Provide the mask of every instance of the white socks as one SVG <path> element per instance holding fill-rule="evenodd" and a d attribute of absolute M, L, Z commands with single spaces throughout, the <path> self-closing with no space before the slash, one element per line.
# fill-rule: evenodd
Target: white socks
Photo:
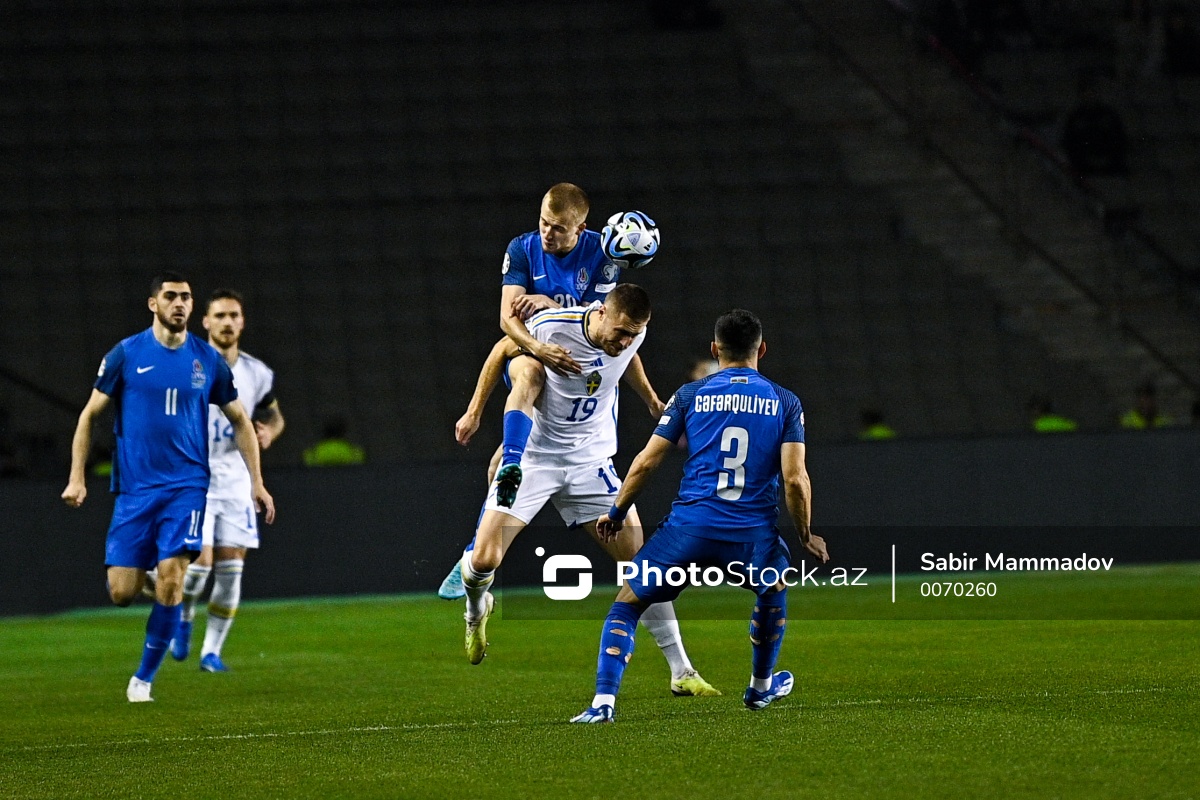
<path fill-rule="evenodd" d="M 214 574 L 213 586 L 208 608 L 208 621 L 201 656 L 213 653 L 219 654 L 233 622 L 240 601 L 241 581 L 244 562 L 240 559 L 229 559 L 215 562 L 213 570 Z"/>
<path fill-rule="evenodd" d="M 616 696 L 612 694 L 596 694 L 590 707 L 598 709 L 605 705 L 615 708 L 615 700 Z"/>
<path fill-rule="evenodd" d="M 495 570 L 485 571 L 477 571 L 472 565 L 472 551 L 466 551 L 461 559 L 463 584 L 466 591 L 466 615 L 473 620 L 479 619 L 486 611 L 486 602 L 484 598 L 488 590 L 494 582 Z"/>
<path fill-rule="evenodd" d="M 185 576 L 183 591 L 182 621 L 191 622 L 194 618 L 197 602 L 204 590 L 211 571 L 210 567 L 198 565 L 193 563 L 188 566 Z"/>
<path fill-rule="evenodd" d="M 666 602 L 649 606 L 642 614 L 641 621 L 654 638 L 669 663 L 673 679 L 678 680 L 695 671 L 684 649 L 679 626 L 672 603 Z"/>

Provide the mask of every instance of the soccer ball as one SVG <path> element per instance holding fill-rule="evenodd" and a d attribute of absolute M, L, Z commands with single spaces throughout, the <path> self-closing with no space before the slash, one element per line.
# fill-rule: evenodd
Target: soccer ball
<path fill-rule="evenodd" d="M 612 262 L 622 268 L 638 269 L 647 266 L 657 253 L 660 243 L 660 233 L 654 222 L 645 214 L 639 211 L 619 212 L 610 217 L 601 234 L 601 242 L 604 253 Z"/>

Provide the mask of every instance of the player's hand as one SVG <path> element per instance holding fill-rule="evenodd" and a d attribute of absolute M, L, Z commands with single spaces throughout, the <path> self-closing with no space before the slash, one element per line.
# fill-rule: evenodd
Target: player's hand
<path fill-rule="evenodd" d="M 262 422 L 257 421 L 253 423 L 257 439 L 261 450 L 267 450 L 274 440 L 271 429 Z"/>
<path fill-rule="evenodd" d="M 652 417 L 656 419 L 660 418 L 663 414 L 665 410 L 665 404 L 656 395 L 648 405 Z"/>
<path fill-rule="evenodd" d="M 275 505 L 272 497 L 267 491 L 264 486 L 260 484 L 254 490 L 253 494 L 256 507 L 258 511 L 264 512 L 264 519 L 267 524 L 273 524 L 275 517 Z"/>
<path fill-rule="evenodd" d="M 86 483 L 82 480 L 71 480 L 61 495 L 66 504 L 74 508 L 80 507 L 83 503 L 87 494 Z"/>
<path fill-rule="evenodd" d="M 467 412 L 455 423 L 455 436 L 456 440 L 460 445 L 464 446 L 468 445 L 471 439 L 480 427 L 480 417 Z"/>
<path fill-rule="evenodd" d="M 821 563 L 826 563 L 829 559 L 825 541 L 822 537 L 811 533 L 807 540 L 802 540 L 802 544 L 810 553 L 818 558 Z"/>
<path fill-rule="evenodd" d="M 606 542 L 611 542 L 615 540 L 624 526 L 624 520 L 619 521 L 615 521 L 605 514 L 598 519 L 596 524 L 597 534 L 601 541 Z"/>
<path fill-rule="evenodd" d="M 564 377 L 574 374 L 581 374 L 582 370 L 581 366 L 571 358 L 569 350 L 552 343 L 543 343 L 534 354 L 547 368 Z"/>
<path fill-rule="evenodd" d="M 523 321 L 539 311 L 549 309 L 561 308 L 562 306 L 551 298 L 545 295 L 524 294 L 519 296 L 513 301 L 512 308 L 513 314 Z"/>

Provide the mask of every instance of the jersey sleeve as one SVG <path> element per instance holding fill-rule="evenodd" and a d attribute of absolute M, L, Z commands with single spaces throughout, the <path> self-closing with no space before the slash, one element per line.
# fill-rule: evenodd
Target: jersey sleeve
<path fill-rule="evenodd" d="M 784 418 L 784 423 L 782 443 L 793 442 L 804 443 L 804 413 L 799 399 L 790 392 L 784 392 L 781 398 L 783 404 Z"/>
<path fill-rule="evenodd" d="M 235 386 L 232 371 L 224 358 L 218 357 L 216 361 L 215 376 L 210 390 L 209 403 L 219 407 L 223 407 L 238 398 L 238 392 Z"/>
<path fill-rule="evenodd" d="M 677 391 L 667 402 L 654 434 L 677 444 L 685 429 L 686 410 L 690 407 L 696 391 L 696 384 L 686 384 Z"/>
<path fill-rule="evenodd" d="M 514 285 L 521 286 L 529 290 L 531 286 L 530 275 L 530 266 L 528 257 L 522 245 L 520 237 L 513 239 L 509 244 L 505 254 L 502 266 L 502 285 Z"/>
<path fill-rule="evenodd" d="M 589 302 L 593 299 L 603 300 L 616 286 L 620 278 L 621 268 L 611 261 L 607 261 L 597 269 L 593 278 L 593 285 L 589 293 L 584 298 L 584 302 Z"/>
<path fill-rule="evenodd" d="M 526 321 L 527 329 L 532 337 L 543 343 L 548 342 L 550 333 L 553 326 L 549 324 L 548 316 L 559 309 L 547 309 L 535 314 Z M 542 321 L 544 324 L 537 324 Z"/>
<path fill-rule="evenodd" d="M 277 401 L 275 390 L 274 372 L 268 369 L 265 372 L 265 379 L 264 384 L 266 388 L 264 393 L 254 409 L 250 410 L 252 419 L 257 419 L 273 404 Z"/>
<path fill-rule="evenodd" d="M 110 397 L 116 396 L 120 391 L 123 385 L 123 367 L 125 360 L 125 352 L 123 343 L 119 343 L 103 357 L 93 388 Z"/>

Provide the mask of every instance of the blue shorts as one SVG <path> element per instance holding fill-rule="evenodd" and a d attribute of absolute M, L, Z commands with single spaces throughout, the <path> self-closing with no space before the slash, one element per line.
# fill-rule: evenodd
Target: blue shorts
<path fill-rule="evenodd" d="M 106 566 L 129 567 L 150 570 L 163 560 L 186 553 L 197 552 L 201 549 L 202 529 L 207 490 L 203 488 L 185 487 L 133 494 L 123 493 L 117 495 L 112 519 L 106 541 Z"/>
<path fill-rule="evenodd" d="M 750 542 L 740 542 L 706 538 L 697 534 L 701 529 L 694 530 L 662 525 L 632 560 L 639 567 L 637 575 L 628 581 L 630 588 L 642 603 L 650 604 L 674 600 L 688 584 L 673 586 L 664 580 L 647 580 L 648 567 L 657 568 L 663 576 L 672 567 L 686 568 L 694 563 L 698 568 L 715 567 L 742 578 L 741 586 L 759 595 L 771 590 L 775 581 L 764 584 L 756 581 L 763 570 L 772 570 L 776 580 L 790 565 L 790 552 L 785 541 L 776 533 L 772 537 Z M 730 569 L 730 565 L 741 562 L 741 567 Z"/>

